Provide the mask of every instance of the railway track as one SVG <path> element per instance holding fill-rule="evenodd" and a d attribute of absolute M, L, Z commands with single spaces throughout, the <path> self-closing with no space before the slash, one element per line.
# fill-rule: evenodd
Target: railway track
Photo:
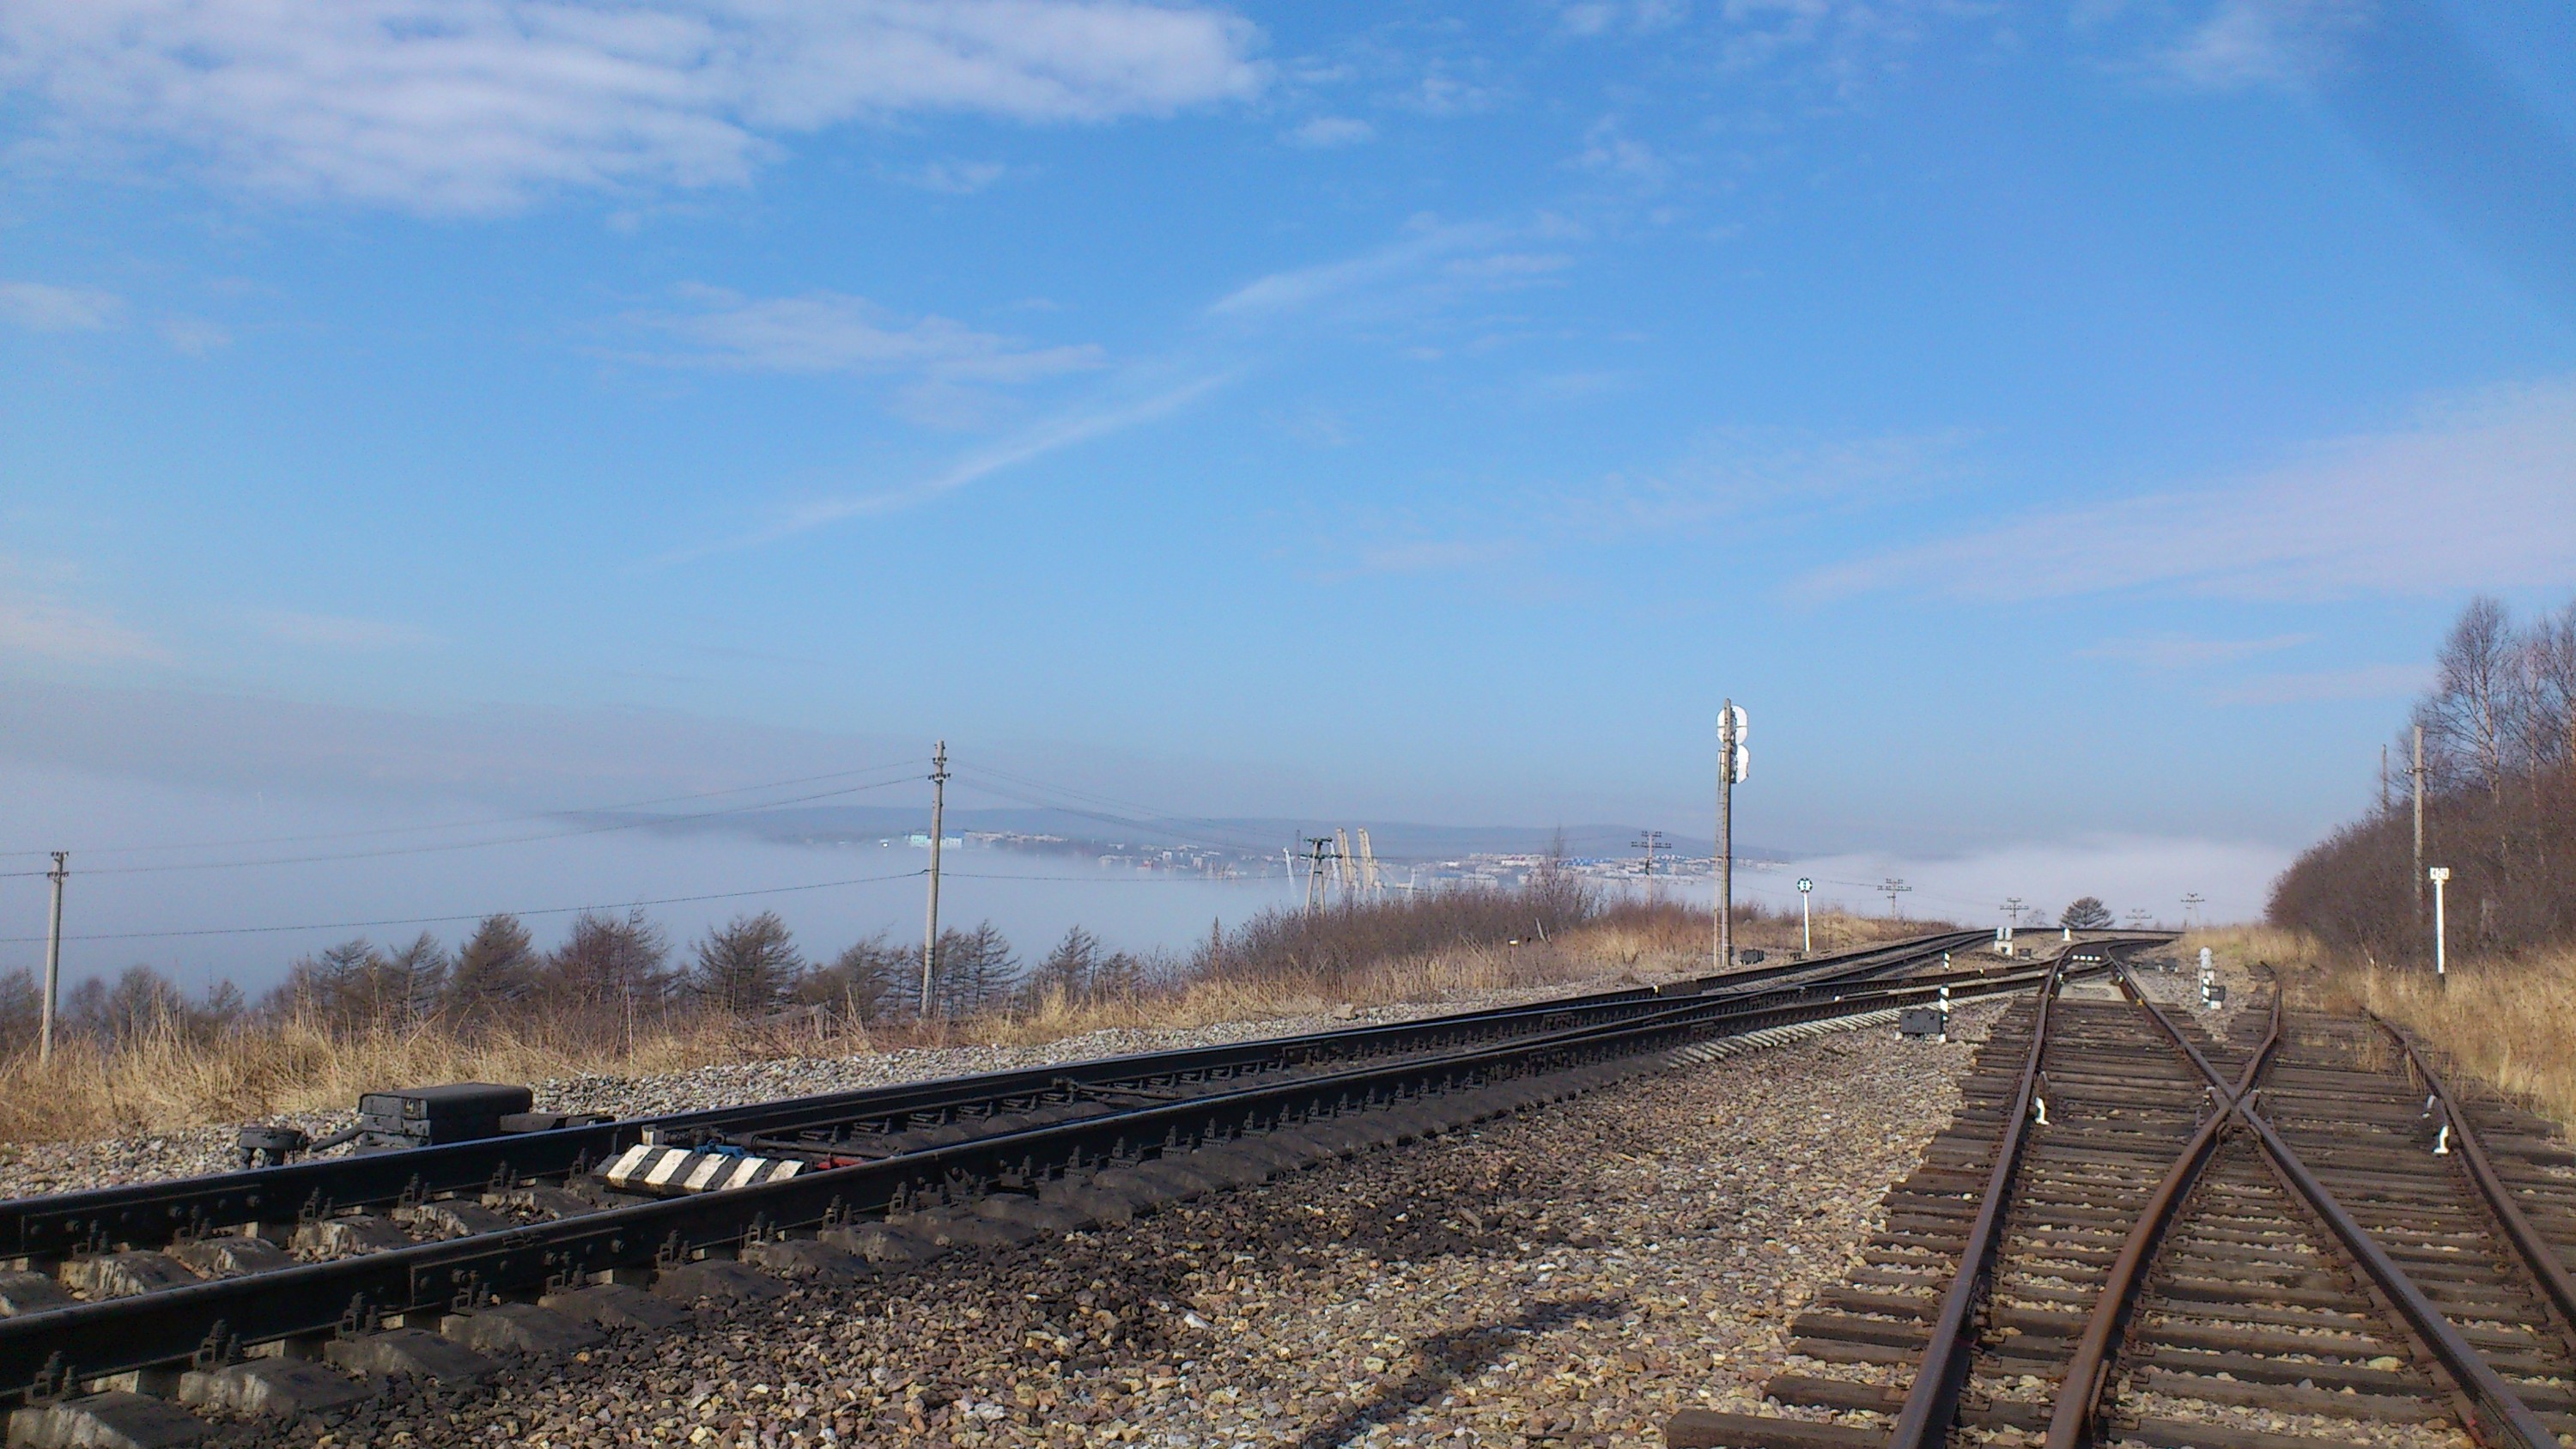
<path fill-rule="evenodd" d="M 1887 1222 L 1850 1274 L 1793 1324 L 1795 1362 L 1765 1387 L 1794 1417 L 1684 1412 L 1666 1430 L 1674 1449 L 1919 1449 L 1953 1440 L 2045 1444 L 2050 1449 L 2120 1443 L 2175 1449 L 2314 1449 L 2321 1444 L 2551 1446 L 2576 1441 L 2576 1180 L 2565 1143 L 2502 1101 L 2459 1097 L 2429 1057 L 2384 1022 L 2285 1012 L 2279 998 L 2239 1013 L 2225 1037 L 2152 1001 L 2149 986 L 2122 970 L 2113 986 L 2043 990 L 1994 1030 L 1955 1118 L 1885 1203 Z"/>
<path fill-rule="evenodd" d="M 1933 1000 L 2029 989 L 2048 968 L 2020 962 L 1938 970 L 1983 933 L 1965 933 L 1683 983 L 1371 1028 L 691 1113 L 0 1204 L 0 1404 L 15 1402 L 13 1443 L 178 1442 L 203 1426 L 166 1400 L 294 1413 L 357 1393 L 348 1372 L 472 1375 L 480 1352 L 574 1348 L 610 1327 L 670 1321 L 670 1299 L 774 1297 L 784 1277 L 853 1274 L 1105 1221 L 1169 1200 L 1534 1104 L 1651 1067 Z M 637 1153 L 796 1164 L 800 1170 L 724 1190 L 649 1197 L 603 1173 Z"/>

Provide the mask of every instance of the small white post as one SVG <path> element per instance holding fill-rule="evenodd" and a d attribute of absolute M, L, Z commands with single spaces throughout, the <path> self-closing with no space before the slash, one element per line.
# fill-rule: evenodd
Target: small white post
<path fill-rule="evenodd" d="M 1802 939 L 1802 956 L 1812 955 L 1812 929 L 1810 911 L 1810 895 L 1814 883 L 1811 878 L 1802 877 L 1797 880 L 1796 885 L 1801 897 Z"/>
<path fill-rule="evenodd" d="M 1938 1008 L 1940 1015 L 1940 1029 L 1939 1040 L 1946 1043 L 1950 1016 L 1951 987 L 1945 982 L 1938 987 Z"/>
<path fill-rule="evenodd" d="M 2446 953 L 2445 886 L 2451 875 L 2450 867 L 2435 866 L 2428 869 L 2427 875 L 2434 888 L 2435 963 L 2438 983 L 2446 985 Z"/>

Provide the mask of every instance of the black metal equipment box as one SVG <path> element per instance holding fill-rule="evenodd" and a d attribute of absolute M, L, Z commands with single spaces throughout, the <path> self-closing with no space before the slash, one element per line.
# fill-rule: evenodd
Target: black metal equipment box
<path fill-rule="evenodd" d="M 482 1083 L 464 1083 L 362 1094 L 359 1105 L 361 1135 L 358 1150 L 421 1147 L 500 1136 L 503 1117 L 530 1112 L 534 1095 L 529 1087 Z"/>
<path fill-rule="evenodd" d="M 1899 1009 L 1898 1022 L 1900 1034 L 1911 1039 L 1946 1035 L 1946 1015 L 1935 1007 L 1907 1007 Z"/>

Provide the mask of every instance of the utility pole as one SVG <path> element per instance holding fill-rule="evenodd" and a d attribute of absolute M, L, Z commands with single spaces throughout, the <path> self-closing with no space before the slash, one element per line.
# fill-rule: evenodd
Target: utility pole
<path fill-rule="evenodd" d="M 1731 938 L 1731 793 L 1741 771 L 1742 718 L 1730 698 L 1723 701 L 1721 710 L 1718 809 L 1716 932 L 1717 971 L 1724 972 L 1733 962 Z"/>
<path fill-rule="evenodd" d="M 40 1030 L 39 1064 L 49 1063 L 55 1030 L 60 976 L 60 949 L 64 886 L 67 876 L 67 852 L 52 852 L 53 867 L 46 877 L 52 885 Z"/>
<path fill-rule="evenodd" d="M 2413 761 L 2410 772 L 2412 784 L 2414 893 L 2416 918 L 2420 927 L 2424 913 L 2424 886 L 2426 881 L 2424 859 L 2424 798 L 2423 729 L 2419 723 L 2412 731 Z"/>
<path fill-rule="evenodd" d="M 1642 831 L 1638 839 L 1632 841 L 1632 847 L 1643 849 L 1644 857 L 1647 905 L 1652 908 L 1657 901 L 1654 871 L 1654 856 L 1657 849 L 1667 849 L 1663 832 L 1651 829 Z"/>
<path fill-rule="evenodd" d="M 2025 907 L 2023 898 L 2016 896 L 2008 898 L 2003 907 L 2007 912 L 2014 928 L 2018 928 L 2020 915 Z"/>
<path fill-rule="evenodd" d="M 1324 902 L 1325 880 L 1325 864 L 1329 857 L 1326 848 L 1334 843 L 1330 837 L 1306 837 L 1310 849 L 1305 910 L 1311 913 L 1322 909 Z"/>
<path fill-rule="evenodd" d="M 1904 882 L 1902 878 L 1888 877 L 1884 879 L 1878 890 L 1888 898 L 1892 918 L 1899 921 L 1903 920 L 1899 898 L 1901 894 L 1911 892 L 1914 888 Z"/>
<path fill-rule="evenodd" d="M 2198 912 L 2204 901 L 2203 895 L 2197 892 L 2185 894 L 2182 900 L 2185 910 L 2185 921 L 2186 929 L 2194 928 L 2198 923 Z"/>
<path fill-rule="evenodd" d="M 1801 901 L 1802 943 L 1801 957 L 1812 955 L 1812 928 L 1810 910 L 1810 899 L 1814 883 L 1812 878 L 1801 877 L 1795 882 Z"/>
<path fill-rule="evenodd" d="M 930 859 L 928 881 L 927 910 L 919 1014 L 925 1021 L 932 1015 L 939 926 L 939 901 L 944 814 L 944 785 L 948 778 L 945 744 L 944 738 L 936 743 L 933 771 L 929 778 L 934 787 L 933 821 L 929 841 Z"/>

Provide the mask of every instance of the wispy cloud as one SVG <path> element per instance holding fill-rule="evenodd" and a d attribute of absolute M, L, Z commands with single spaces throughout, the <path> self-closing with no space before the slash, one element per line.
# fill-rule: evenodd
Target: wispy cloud
<path fill-rule="evenodd" d="M 1068 412 L 1000 444 L 972 451 L 945 469 L 911 483 L 890 488 L 811 501 L 786 510 L 771 523 L 727 540 L 666 555 L 661 562 L 677 562 L 762 545 L 851 519 L 880 515 L 923 504 L 982 480 L 1082 444 L 1166 417 L 1232 380 L 1231 371 L 1199 375 L 1139 398 Z"/>
<path fill-rule="evenodd" d="M 2312 634 L 2287 634 L 2258 639 L 2218 639 L 2168 633 L 2111 640 L 2077 651 L 2077 657 L 2125 662 L 2165 671 L 2186 670 L 2233 662 L 2290 649 L 2312 642 Z"/>
<path fill-rule="evenodd" d="M 412 625 L 378 619 L 285 611 L 258 611 L 251 615 L 251 623 L 263 633 L 283 642 L 309 648 L 366 652 L 433 645 L 440 642 L 437 635 Z"/>
<path fill-rule="evenodd" d="M 1016 383 L 1104 366 L 1105 355 L 1095 345 L 1032 345 L 933 315 L 903 322 L 865 298 L 825 290 L 778 298 L 752 298 L 724 289 L 699 286 L 683 290 L 693 311 L 634 314 L 631 323 L 670 335 L 684 344 L 683 350 L 649 355 L 653 361 L 753 371 L 796 373 L 914 373 L 949 381 Z"/>
<path fill-rule="evenodd" d="M 2294 86 L 2310 80 L 2333 64 L 2340 43 L 2368 21 L 2368 9 L 2360 0 L 2224 0 L 2159 58 L 2164 72 L 2190 86 L 2227 90 L 2267 86 Z"/>
<path fill-rule="evenodd" d="M 72 572 L 58 569 L 50 575 L 0 554 L 0 657 L 21 656 L 77 663 L 109 663 L 162 660 L 167 652 L 151 638 L 101 613 L 64 602 L 58 597 L 59 586 L 69 581 Z"/>
<path fill-rule="evenodd" d="M 114 327 L 123 319 L 124 303 L 116 294 L 98 288 L 27 282 L 0 282 L 0 321 L 29 330 L 41 332 L 99 331 Z"/>
<path fill-rule="evenodd" d="M 918 189 L 953 195 L 967 195 L 982 191 L 1001 179 L 1009 170 L 1002 163 L 953 160 L 938 160 L 907 168 L 889 168 L 880 172 L 886 179 Z"/>
<path fill-rule="evenodd" d="M 2214 703 L 2259 706 L 2314 702 L 2403 698 L 2418 694 L 2432 683 L 2435 671 L 2425 664 L 2381 664 L 2339 670 L 2278 674 L 2256 678 L 2215 691 L 2211 697 Z"/>
<path fill-rule="evenodd" d="M 789 137 L 856 120 L 957 111 L 1035 123 L 1098 121 L 1250 98 L 1266 83 L 1251 23 L 1207 6 L 1106 0 L 848 0 L 825 6 L 748 0 L 84 0 L 77 4 L 0 4 L 0 84 L 19 93 L 53 150 L 86 163 L 105 151 L 139 164 L 169 152 L 195 156 L 223 183 L 294 197 L 337 197 L 428 212 L 480 212 L 514 207 L 547 190 L 741 183 Z"/>
<path fill-rule="evenodd" d="M 1305 310 L 1348 294 L 1418 274 L 1438 261 L 1499 243 L 1509 234 L 1504 228 L 1482 223 L 1442 223 L 1424 217 L 1415 221 L 1402 238 L 1352 258 L 1273 272 L 1242 286 L 1208 306 L 1208 316 L 1224 319 L 1252 319 Z"/>
<path fill-rule="evenodd" d="M 1331 148 L 1365 143 L 1375 138 L 1376 129 L 1369 121 L 1355 118 L 1328 115 L 1313 117 L 1286 133 L 1286 138 L 1294 144 L 1311 148 Z"/>
<path fill-rule="evenodd" d="M 1816 597 L 1904 588 L 1990 600 L 2023 600 L 2155 587 L 2237 598 L 2310 598 L 2559 584 L 2576 575 L 2576 379 L 2562 379 L 2429 407 L 2411 427 L 2319 445 L 2297 461 L 2222 484 L 2043 514 L 1823 569 L 1802 580 L 1801 591 Z"/>
<path fill-rule="evenodd" d="M 1891 502 L 1936 488 L 1965 468 L 1961 456 L 1975 435 L 1961 430 L 1855 438 L 1822 437 L 1787 429 L 1730 426 L 1706 431 L 1679 461 L 1653 471 L 1613 474 L 1593 484 L 1569 489 L 1550 500 L 1545 510 L 1553 526 L 1600 537 L 1694 526 L 1730 517 L 1787 518 Z"/>

